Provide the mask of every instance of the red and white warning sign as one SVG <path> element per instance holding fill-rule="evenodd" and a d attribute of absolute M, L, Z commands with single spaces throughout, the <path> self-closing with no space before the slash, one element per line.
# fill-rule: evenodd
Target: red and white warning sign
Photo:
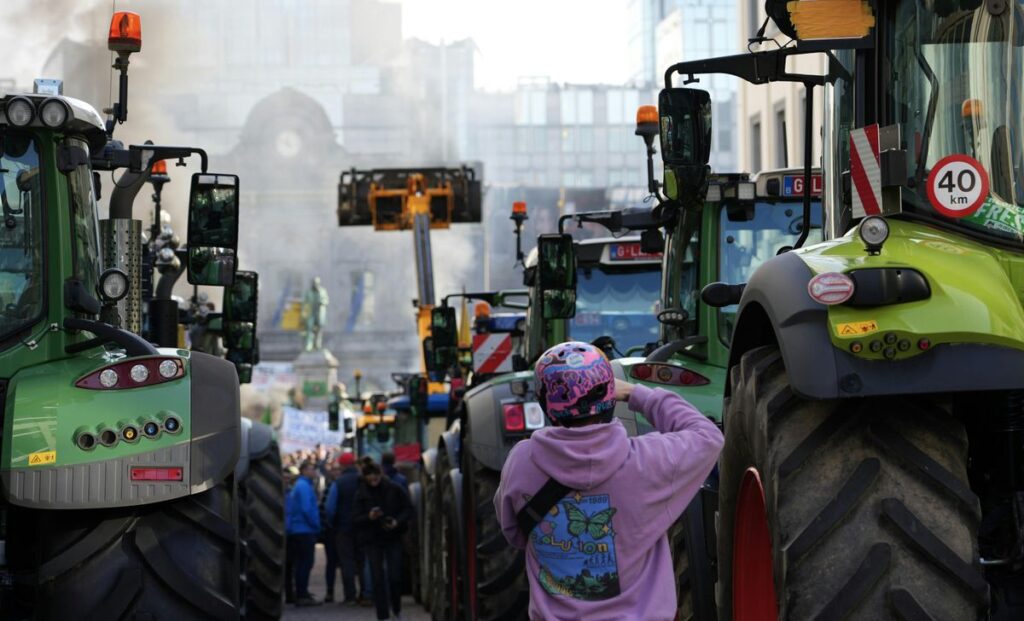
<path fill-rule="evenodd" d="M 943 215 L 953 218 L 962 218 L 974 214 L 984 203 L 989 194 L 989 181 L 987 173 L 980 162 L 969 156 L 962 154 L 954 154 L 941 159 L 933 166 L 927 181 L 927 193 L 932 206 Z"/>
<path fill-rule="evenodd" d="M 513 347 L 511 334 L 498 334 L 477 334 L 473 336 L 472 350 L 473 356 L 473 367 L 474 373 L 481 374 L 512 372 L 512 361 Z"/>
<path fill-rule="evenodd" d="M 852 129 L 850 133 L 850 156 L 852 200 L 852 217 L 859 218 L 869 215 L 879 215 L 882 211 L 882 193 L 879 136 L 879 126 L 875 124 L 861 128 Z"/>

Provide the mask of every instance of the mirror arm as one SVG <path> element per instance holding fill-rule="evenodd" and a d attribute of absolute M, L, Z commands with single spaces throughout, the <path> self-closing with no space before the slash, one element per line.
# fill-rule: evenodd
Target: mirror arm
<path fill-rule="evenodd" d="M 155 347 L 136 334 L 117 328 L 109 324 L 97 321 L 71 317 L 66 317 L 63 323 L 64 329 L 88 331 L 96 335 L 98 339 L 102 339 L 106 342 L 112 342 L 124 348 L 126 353 L 130 357 L 138 356 L 155 355 L 159 353 Z"/>
<path fill-rule="evenodd" d="M 811 226 L 811 211 L 812 207 L 811 194 L 812 158 L 813 144 L 812 140 L 813 126 L 813 106 L 814 84 L 807 82 L 805 86 L 805 118 L 804 139 L 803 204 L 801 233 L 794 245 L 794 249 L 801 248 L 808 238 Z"/>
<path fill-rule="evenodd" d="M 707 336 L 690 336 L 670 342 L 660 347 L 651 353 L 644 361 L 649 363 L 658 362 L 666 362 L 673 354 L 678 353 L 703 361 L 707 359 L 707 355 L 700 353 L 686 350 L 685 348 L 690 346 L 704 344 L 708 342 Z"/>

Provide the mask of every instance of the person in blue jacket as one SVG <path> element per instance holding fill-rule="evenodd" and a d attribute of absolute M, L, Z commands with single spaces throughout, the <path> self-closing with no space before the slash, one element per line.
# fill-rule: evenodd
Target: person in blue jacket
<path fill-rule="evenodd" d="M 321 528 L 318 502 L 314 482 L 318 475 L 316 464 L 311 461 L 304 461 L 300 467 L 300 476 L 288 496 L 286 506 L 286 527 L 288 548 L 294 560 L 294 565 L 296 588 L 296 606 L 314 606 L 322 603 L 309 593 L 309 577 L 314 564 L 315 546 Z"/>
<path fill-rule="evenodd" d="M 336 547 L 341 568 L 345 604 L 354 604 L 369 597 L 368 585 L 364 584 L 362 568 L 365 563 L 362 547 L 356 544 L 352 524 L 352 514 L 355 496 L 360 483 L 360 474 L 353 452 L 344 452 L 337 460 L 343 471 L 332 484 L 329 490 L 326 505 L 328 523 L 333 527 Z M 359 584 L 358 599 L 356 591 L 356 583 L 357 577 Z"/>

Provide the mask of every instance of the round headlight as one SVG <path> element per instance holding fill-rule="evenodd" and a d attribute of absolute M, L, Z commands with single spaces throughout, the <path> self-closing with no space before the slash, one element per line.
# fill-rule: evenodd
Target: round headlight
<path fill-rule="evenodd" d="M 35 115 L 35 109 L 32 103 L 29 99 L 22 97 L 16 97 L 8 101 L 5 110 L 5 114 L 9 123 L 14 126 L 19 127 L 24 127 L 29 125 L 32 121 Z"/>
<path fill-rule="evenodd" d="M 148 437 L 153 438 L 159 435 L 160 429 L 159 424 L 153 421 L 149 421 L 144 424 L 143 429 L 143 433 Z"/>
<path fill-rule="evenodd" d="M 137 364 L 130 368 L 130 375 L 132 380 L 137 383 L 145 382 L 149 377 L 149 370 L 145 365 Z"/>
<path fill-rule="evenodd" d="M 866 245 L 873 248 L 880 248 L 888 238 L 889 234 L 889 229 L 887 221 L 882 216 L 871 216 L 864 219 L 861 223 L 859 230 L 859 235 Z"/>
<path fill-rule="evenodd" d="M 41 105 L 39 111 L 40 118 L 44 125 L 56 129 L 61 127 L 70 119 L 70 111 L 66 103 L 58 99 L 52 98 L 44 101 Z"/>
<path fill-rule="evenodd" d="M 112 369 L 107 369 L 102 371 L 99 377 L 99 380 L 102 386 L 106 388 L 111 388 L 117 385 L 119 378 L 117 372 Z"/>
<path fill-rule="evenodd" d="M 175 254 L 174 249 L 168 247 L 164 247 L 159 250 L 158 257 L 161 262 L 168 263 L 174 260 Z"/>
<path fill-rule="evenodd" d="M 178 364 L 173 360 L 163 360 L 158 367 L 159 374 L 166 379 L 174 378 L 178 373 Z"/>
<path fill-rule="evenodd" d="M 100 288 L 102 296 L 109 301 L 117 301 L 124 297 L 128 290 L 128 280 L 126 275 L 123 271 L 113 268 L 105 271 L 100 277 Z"/>

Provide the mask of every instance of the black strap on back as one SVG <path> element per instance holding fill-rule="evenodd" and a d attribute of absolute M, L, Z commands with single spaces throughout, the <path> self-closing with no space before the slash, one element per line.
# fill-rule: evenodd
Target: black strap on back
<path fill-rule="evenodd" d="M 553 507 L 570 492 L 571 488 L 560 483 L 553 478 L 549 479 L 516 515 L 517 524 L 522 534 L 528 538 L 533 530 Z"/>

